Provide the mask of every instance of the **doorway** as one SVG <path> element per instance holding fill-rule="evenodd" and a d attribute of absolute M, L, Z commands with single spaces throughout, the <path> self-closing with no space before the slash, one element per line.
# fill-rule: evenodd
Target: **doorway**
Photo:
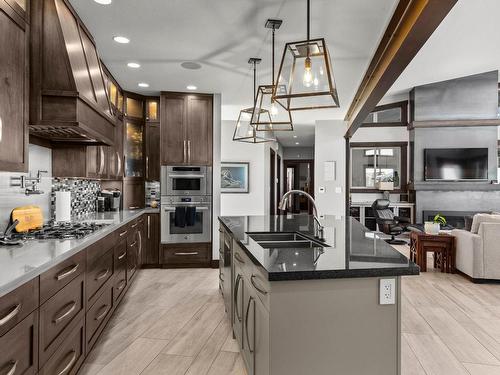
<path fill-rule="evenodd" d="M 314 160 L 284 160 L 285 182 L 285 192 L 292 190 L 301 190 L 310 194 L 314 199 Z M 286 211 L 289 213 L 300 214 L 313 214 L 313 207 L 310 201 L 304 195 L 293 195 L 292 198 L 288 202 Z"/>

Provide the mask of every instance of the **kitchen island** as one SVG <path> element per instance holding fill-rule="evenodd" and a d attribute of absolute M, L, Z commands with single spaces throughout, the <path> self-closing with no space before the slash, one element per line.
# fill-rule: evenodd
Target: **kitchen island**
<path fill-rule="evenodd" d="M 400 375 L 401 276 L 419 274 L 419 267 L 352 218 L 326 216 L 320 220 L 324 228 L 324 241 L 313 238 L 314 221 L 312 216 L 300 215 L 281 216 L 254 216 L 220 217 L 220 286 L 228 313 L 249 375 L 337 374 L 348 375 Z"/>

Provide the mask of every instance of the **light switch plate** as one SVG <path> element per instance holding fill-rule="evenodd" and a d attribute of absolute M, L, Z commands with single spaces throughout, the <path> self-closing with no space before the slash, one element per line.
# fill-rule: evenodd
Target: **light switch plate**
<path fill-rule="evenodd" d="M 342 193 L 342 188 L 340 187 L 336 187 L 335 189 L 335 193 L 340 194 Z"/>
<path fill-rule="evenodd" d="M 390 305 L 395 304 L 396 298 L 396 279 L 380 279 L 379 298 L 379 303 L 382 305 Z"/>

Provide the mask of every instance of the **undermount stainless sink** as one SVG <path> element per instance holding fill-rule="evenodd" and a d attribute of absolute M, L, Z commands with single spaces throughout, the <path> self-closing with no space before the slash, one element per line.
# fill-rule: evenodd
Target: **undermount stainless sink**
<path fill-rule="evenodd" d="M 272 248 L 288 248 L 292 249 L 297 248 L 309 248 L 328 247 L 328 245 L 318 241 L 312 240 L 304 236 L 297 233 L 248 233 L 249 237 L 255 241 L 262 247 L 267 249 Z"/>

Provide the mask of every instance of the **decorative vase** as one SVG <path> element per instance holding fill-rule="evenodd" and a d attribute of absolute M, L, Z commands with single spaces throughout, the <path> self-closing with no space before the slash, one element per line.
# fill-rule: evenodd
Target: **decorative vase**
<path fill-rule="evenodd" d="M 440 230 L 440 225 L 439 223 L 429 222 L 425 222 L 424 227 L 425 233 L 434 235 L 439 234 Z"/>

